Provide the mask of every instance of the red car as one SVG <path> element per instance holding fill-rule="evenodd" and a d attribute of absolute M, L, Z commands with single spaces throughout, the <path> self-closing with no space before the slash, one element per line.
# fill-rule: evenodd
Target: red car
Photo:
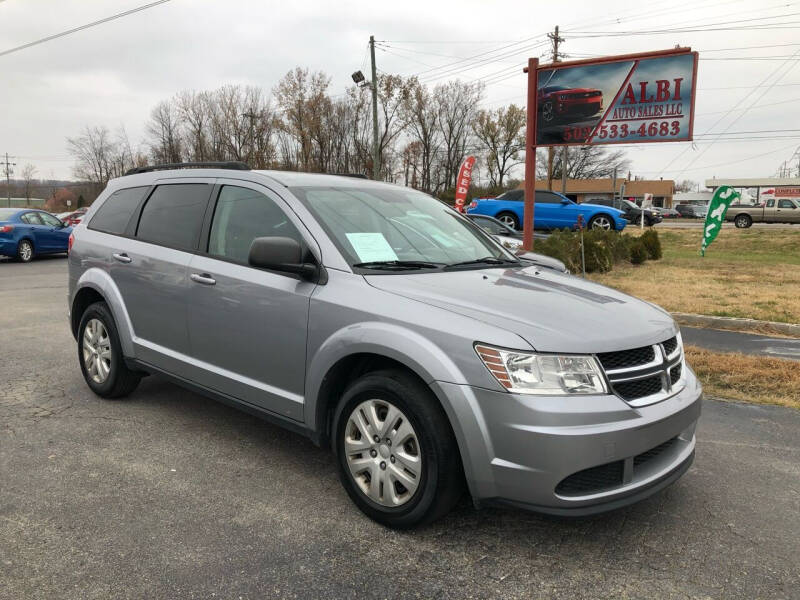
<path fill-rule="evenodd" d="M 541 114 L 542 121 L 547 124 L 560 120 L 572 118 L 585 118 L 596 114 L 603 109 L 603 96 L 602 91 L 592 88 L 571 88 L 563 86 L 546 86 L 538 90 L 538 109 Z"/>
<path fill-rule="evenodd" d="M 80 223 L 83 217 L 88 209 L 84 208 L 80 208 L 75 211 L 66 213 L 62 213 L 57 216 L 65 223 L 70 226 L 74 226 Z"/>

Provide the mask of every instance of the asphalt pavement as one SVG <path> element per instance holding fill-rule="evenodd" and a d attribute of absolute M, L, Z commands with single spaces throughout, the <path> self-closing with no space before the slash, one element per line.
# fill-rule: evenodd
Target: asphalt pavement
<path fill-rule="evenodd" d="M 681 333 L 684 343 L 698 346 L 711 350 L 723 352 L 740 352 L 745 354 L 760 355 L 777 358 L 800 360 L 800 339 L 781 338 L 740 332 L 681 326 Z"/>
<path fill-rule="evenodd" d="M 800 583 L 800 412 L 785 408 L 739 404 L 707 399 L 699 426 L 696 462 L 683 478 L 663 492 L 636 505 L 612 513 L 580 519 L 556 519 L 504 508 L 476 511 L 466 497 L 452 514 L 428 527 L 412 532 L 393 532 L 370 521 L 354 507 L 339 483 L 331 455 L 302 437 L 150 376 L 127 401 L 103 401 L 88 390 L 79 373 L 76 345 L 67 328 L 65 259 L 56 257 L 24 265 L 0 262 L 0 330 L 3 352 L 0 362 L 0 599 L 138 598 L 689 598 L 799 598 Z"/>

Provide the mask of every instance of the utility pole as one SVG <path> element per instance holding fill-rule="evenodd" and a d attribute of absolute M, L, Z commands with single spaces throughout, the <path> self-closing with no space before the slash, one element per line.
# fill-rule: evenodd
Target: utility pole
<path fill-rule="evenodd" d="M 552 62 L 554 63 L 559 62 L 560 58 L 559 51 L 559 44 L 565 40 L 559 36 L 559 26 L 556 25 L 553 33 L 548 33 L 547 36 L 552 42 Z M 552 191 L 552 181 L 554 157 L 555 149 L 551 145 L 548 149 L 547 185 L 548 190 Z M 563 161 L 562 161 L 562 172 L 564 168 Z"/>
<path fill-rule="evenodd" d="M 10 209 L 11 205 L 11 198 L 10 177 L 13 171 L 12 171 L 11 167 L 16 166 L 16 163 L 9 162 L 10 158 L 14 157 L 9 157 L 8 153 L 5 153 L 5 157 L 4 164 L 7 186 L 7 204 Z"/>
<path fill-rule="evenodd" d="M 370 35 L 371 72 L 372 105 L 373 121 L 373 179 L 379 179 L 380 169 L 380 158 L 378 142 L 378 122 L 377 99 L 377 73 L 375 57 L 375 43 L 374 36 Z"/>

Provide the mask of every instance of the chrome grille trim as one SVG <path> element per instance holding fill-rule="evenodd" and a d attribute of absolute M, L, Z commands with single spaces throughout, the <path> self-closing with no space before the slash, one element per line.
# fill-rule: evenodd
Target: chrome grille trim
<path fill-rule="evenodd" d="M 675 337 L 653 345 L 654 360 L 642 365 L 615 369 L 604 370 L 605 375 L 611 391 L 632 407 L 641 407 L 661 401 L 679 392 L 685 385 L 685 377 L 686 371 L 682 340 L 679 332 Z M 640 397 L 626 397 L 621 391 L 616 388 L 616 384 L 622 384 L 630 382 L 643 381 L 656 378 L 660 380 L 660 392 Z M 673 382 L 671 377 L 672 369 L 680 364 L 680 375 L 677 380 Z M 664 344 L 672 344 L 674 338 L 675 348 L 671 354 L 667 355 Z M 630 391 L 632 386 L 619 386 Z M 654 380 L 651 390 L 657 385 Z M 643 386 L 638 386 L 641 393 Z"/>

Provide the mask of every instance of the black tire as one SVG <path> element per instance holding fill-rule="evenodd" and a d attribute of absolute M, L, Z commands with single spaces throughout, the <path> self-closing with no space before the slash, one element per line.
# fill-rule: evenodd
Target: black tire
<path fill-rule="evenodd" d="M 745 214 L 740 214 L 735 217 L 734 223 L 737 228 L 749 228 L 752 224 L 752 219 L 749 215 Z"/>
<path fill-rule="evenodd" d="M 508 211 L 504 211 L 497 214 L 495 218 L 501 221 L 505 224 L 512 227 L 516 230 L 520 230 L 520 223 L 517 215 L 512 212 Z M 510 221 L 511 222 L 505 222 L 504 218 Z"/>
<path fill-rule="evenodd" d="M 20 262 L 26 263 L 32 261 L 35 256 L 35 248 L 33 244 L 30 240 L 24 239 L 18 243 L 17 250 L 16 259 Z"/>
<path fill-rule="evenodd" d="M 450 424 L 437 399 L 427 387 L 412 375 L 399 370 L 385 370 L 364 375 L 348 386 L 339 402 L 333 424 L 333 446 L 337 457 L 340 479 L 348 494 L 359 509 L 372 519 L 391 528 L 406 529 L 429 523 L 449 512 L 459 499 L 464 489 L 464 479 L 459 450 Z M 418 486 L 414 494 L 406 503 L 396 507 L 385 507 L 371 500 L 355 482 L 350 472 L 344 450 L 347 422 L 358 405 L 366 400 L 384 400 L 391 403 L 405 415 L 416 433 L 419 443 L 422 467 Z"/>
<path fill-rule="evenodd" d="M 141 378 L 141 374 L 127 368 L 125 363 L 120 344 L 118 331 L 110 310 L 105 302 L 97 302 L 88 306 L 82 315 L 78 330 L 78 355 L 82 373 L 87 384 L 94 393 L 103 398 L 110 399 L 118 399 L 127 396 L 135 390 Z M 111 349 L 110 368 L 107 378 L 101 383 L 96 382 L 88 373 L 84 358 L 83 343 L 86 326 L 93 319 L 99 320 L 107 331 Z"/>

